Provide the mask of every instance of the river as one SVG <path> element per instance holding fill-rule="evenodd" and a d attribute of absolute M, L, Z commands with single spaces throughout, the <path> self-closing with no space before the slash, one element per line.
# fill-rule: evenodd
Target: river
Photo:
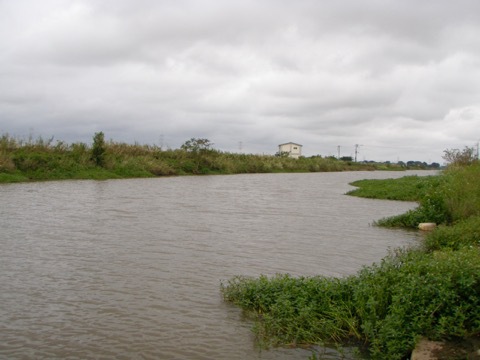
<path fill-rule="evenodd" d="M 280 174 L 185 177 L 96 181 L 67 181 L 0 185 L 0 358 L 13 359 L 307 359 L 311 350 L 282 348 L 260 351 L 255 345 L 250 321 L 243 318 L 239 309 L 222 301 L 219 289 L 220 282 L 236 275 L 277 274 L 342 276 L 354 273 L 363 266 L 379 260 L 392 248 L 413 244 L 419 240 L 418 232 L 384 229 L 372 226 L 371 222 L 382 217 L 402 213 L 414 207 L 414 203 L 362 199 L 343 195 L 350 189 L 349 182 L 366 178 L 398 178 L 414 172 L 343 172 L 337 173 Z M 326 349 L 326 358 L 341 358 L 337 352 Z"/>

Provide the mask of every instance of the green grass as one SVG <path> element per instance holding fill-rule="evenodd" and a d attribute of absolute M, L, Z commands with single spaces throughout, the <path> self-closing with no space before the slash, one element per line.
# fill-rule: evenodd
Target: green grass
<path fill-rule="evenodd" d="M 350 191 L 346 194 L 350 195 L 368 198 L 408 201 L 419 201 L 433 188 L 438 186 L 442 182 L 442 178 L 437 176 L 407 176 L 396 179 L 382 179 L 362 180 L 356 181 L 350 184 L 359 188 Z"/>
<path fill-rule="evenodd" d="M 449 186 L 450 182 L 448 177 L 444 175 L 442 176 L 409 176 L 397 179 L 375 180 L 360 180 L 350 184 L 359 188 L 349 192 L 348 195 L 370 198 L 409 201 L 415 201 L 420 204 L 417 208 L 400 215 L 381 219 L 376 222 L 378 226 L 391 227 L 417 228 L 419 223 L 425 222 L 446 223 L 451 222 L 451 214 L 446 207 L 445 189 Z"/>
<path fill-rule="evenodd" d="M 8 183 L 25 182 L 29 180 L 25 175 L 18 173 L 14 172 L 16 173 L 0 173 L 0 183 Z"/>
<path fill-rule="evenodd" d="M 369 356 L 374 359 L 407 359 L 420 336 L 435 340 L 456 340 L 480 335 L 480 181 L 480 164 L 475 162 L 471 166 L 450 168 L 438 177 L 408 177 L 403 179 L 382 181 L 372 180 L 357 182 L 353 184 L 362 188 L 354 194 L 368 197 L 418 201 L 418 208 L 398 217 L 382 220 L 389 226 L 417 227 L 418 222 L 435 219 L 441 225 L 433 232 L 426 234 L 424 242 L 416 248 L 397 249 L 378 263 L 363 268 L 356 275 L 342 278 L 314 277 L 293 277 L 288 275 L 279 275 L 270 278 L 263 276 L 258 278 L 236 277 L 223 283 L 221 289 L 224 299 L 243 308 L 255 321 L 254 331 L 260 346 L 295 346 L 311 344 L 348 344 L 357 343 L 360 347 L 366 346 Z"/>
<path fill-rule="evenodd" d="M 53 139 L 46 140 L 42 139 L 24 141 L 13 138 L 6 134 L 0 137 L 0 182 L 51 180 L 121 178 L 187 175 L 258 173 L 347 171 L 384 169 L 391 170 L 400 170 L 404 168 L 394 164 L 366 164 L 340 161 L 334 158 L 317 156 L 303 157 L 299 159 L 262 155 L 228 153 L 208 148 L 194 151 L 187 149 L 162 149 L 156 146 L 119 143 L 111 141 L 106 142 L 96 133 L 92 146 L 82 143 L 69 144 L 59 141 L 53 144 Z"/>
<path fill-rule="evenodd" d="M 472 216 L 480 216 L 480 188 L 478 179 L 480 179 L 480 163 L 476 162 L 469 166 L 461 167 L 455 167 L 445 170 L 441 176 L 416 177 L 406 177 L 398 179 L 378 180 L 362 180 L 351 184 L 360 187 L 348 193 L 352 195 L 373 198 L 416 201 L 420 204 L 417 208 L 404 214 L 378 220 L 377 225 L 388 227 L 398 227 L 417 228 L 418 224 L 424 222 L 433 222 L 439 224 L 452 225 L 458 221 L 466 219 Z"/>

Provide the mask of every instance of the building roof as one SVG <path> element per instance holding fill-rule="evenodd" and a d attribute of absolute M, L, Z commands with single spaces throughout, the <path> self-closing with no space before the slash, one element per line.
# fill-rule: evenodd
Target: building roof
<path fill-rule="evenodd" d="M 277 145 L 279 146 L 291 144 L 293 145 L 304 146 L 302 145 L 297 143 L 291 142 L 286 142 L 288 143 L 284 143 Z"/>

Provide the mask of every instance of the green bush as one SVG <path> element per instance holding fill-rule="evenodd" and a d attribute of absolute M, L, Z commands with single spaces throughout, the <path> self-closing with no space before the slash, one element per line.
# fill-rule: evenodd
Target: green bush
<path fill-rule="evenodd" d="M 250 312 L 256 319 L 255 332 L 259 343 L 264 346 L 283 345 L 319 344 L 354 340 L 368 344 L 370 355 L 375 359 L 403 359 L 409 354 L 419 336 L 440 339 L 465 336 L 480 333 L 480 252 L 476 249 L 466 249 L 459 251 L 449 251 L 426 254 L 420 251 L 398 251 L 387 257 L 379 264 L 364 268 L 357 275 L 341 279 L 320 277 L 305 277 L 295 278 L 288 275 L 280 275 L 270 278 L 263 276 L 257 279 L 241 277 L 236 277 L 223 284 L 221 289 L 224 299 L 237 305 Z"/>
<path fill-rule="evenodd" d="M 106 150 L 104 137 L 104 133 L 103 132 L 99 132 L 94 135 L 93 139 L 92 154 L 92 159 L 97 166 L 102 167 L 104 164 L 104 159 Z"/>
<path fill-rule="evenodd" d="M 452 221 L 454 221 L 480 215 L 480 185 L 479 181 L 480 177 L 480 162 L 476 161 L 472 165 L 463 167 L 455 167 L 447 171 L 445 175 L 448 181 L 444 189 L 445 205 L 448 211 Z"/>
<path fill-rule="evenodd" d="M 472 165 L 461 167 L 456 166 L 447 170 L 440 176 L 423 179 L 398 180 L 388 180 L 384 182 L 389 186 L 375 188 L 375 183 L 369 180 L 353 183 L 361 188 L 348 193 L 352 195 L 376 198 L 387 198 L 386 193 L 392 194 L 391 199 L 409 199 L 419 201 L 419 207 L 401 215 L 379 220 L 377 224 L 383 226 L 416 228 L 420 222 L 434 222 L 438 224 L 452 224 L 460 220 L 480 215 L 480 185 L 478 179 L 480 179 L 480 163 L 475 161 Z M 413 184 L 406 185 L 411 180 Z"/>
<path fill-rule="evenodd" d="M 32 152 L 20 151 L 15 153 L 13 157 L 13 162 L 18 170 L 26 172 L 37 171 L 35 170 L 52 168 L 52 166 L 55 162 L 53 158 L 48 153 L 40 152 Z"/>
<path fill-rule="evenodd" d="M 288 275 L 278 275 L 272 278 L 262 276 L 257 279 L 245 277 L 235 277 L 222 286 L 222 292 L 225 300 L 232 302 L 256 316 L 258 321 L 255 328 L 257 339 L 263 346 L 278 345 L 294 345 L 309 344 L 326 341 L 332 342 L 349 336 L 358 337 L 354 319 L 348 306 L 340 306 L 345 302 L 350 300 L 352 288 L 348 282 L 333 278 L 317 277 L 310 278 L 306 277 L 295 278 Z"/>
<path fill-rule="evenodd" d="M 382 354 L 389 354 L 389 358 L 402 358 L 412 349 L 418 336 L 424 336 L 436 340 L 454 337 L 462 337 L 480 332 L 480 254 L 477 248 L 454 252 L 449 251 L 426 254 L 420 251 L 407 251 L 383 261 L 381 265 L 361 271 L 358 276 L 358 286 L 355 290 L 355 307 L 366 312 L 361 315 L 361 326 L 367 340 L 371 343 L 371 354 L 376 358 L 382 358 Z"/>
<path fill-rule="evenodd" d="M 370 198 L 410 201 L 416 201 L 420 203 L 418 207 L 403 214 L 382 219 L 375 222 L 379 226 L 393 227 L 417 228 L 419 223 L 425 222 L 446 223 L 450 223 L 452 217 L 446 205 L 445 188 L 449 187 L 447 177 L 441 176 L 410 176 L 397 179 L 375 180 L 363 180 L 352 183 L 352 185 L 360 187 L 347 193 L 351 195 Z"/>
<path fill-rule="evenodd" d="M 16 168 L 14 161 L 11 158 L 5 151 L 0 151 L 0 172 L 9 173 L 14 172 Z"/>
<path fill-rule="evenodd" d="M 441 226 L 426 236 L 424 244 L 426 251 L 432 251 L 446 249 L 458 250 L 465 247 L 469 248 L 472 247 L 480 247 L 480 216 L 473 216 L 459 222 L 451 226 Z"/>

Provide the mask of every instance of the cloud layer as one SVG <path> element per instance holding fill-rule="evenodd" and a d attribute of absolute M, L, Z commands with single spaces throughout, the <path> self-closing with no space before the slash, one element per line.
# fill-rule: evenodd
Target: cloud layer
<path fill-rule="evenodd" d="M 305 155 L 337 155 L 339 145 L 343 156 L 352 156 L 355 144 L 359 144 L 359 159 L 383 161 L 414 160 L 442 162 L 443 149 L 476 145 L 480 138 L 480 5 L 477 0 L 399 1 L 390 0 L 302 1 L 138 0 L 44 0 L 0 0 L 0 131 L 18 136 L 39 135 L 69 141 L 89 141 L 95 131 L 104 131 L 107 137 L 119 141 L 159 144 L 175 148 L 191 137 L 206 137 L 224 151 L 274 154 L 279 143 L 292 141 L 303 144 Z"/>

